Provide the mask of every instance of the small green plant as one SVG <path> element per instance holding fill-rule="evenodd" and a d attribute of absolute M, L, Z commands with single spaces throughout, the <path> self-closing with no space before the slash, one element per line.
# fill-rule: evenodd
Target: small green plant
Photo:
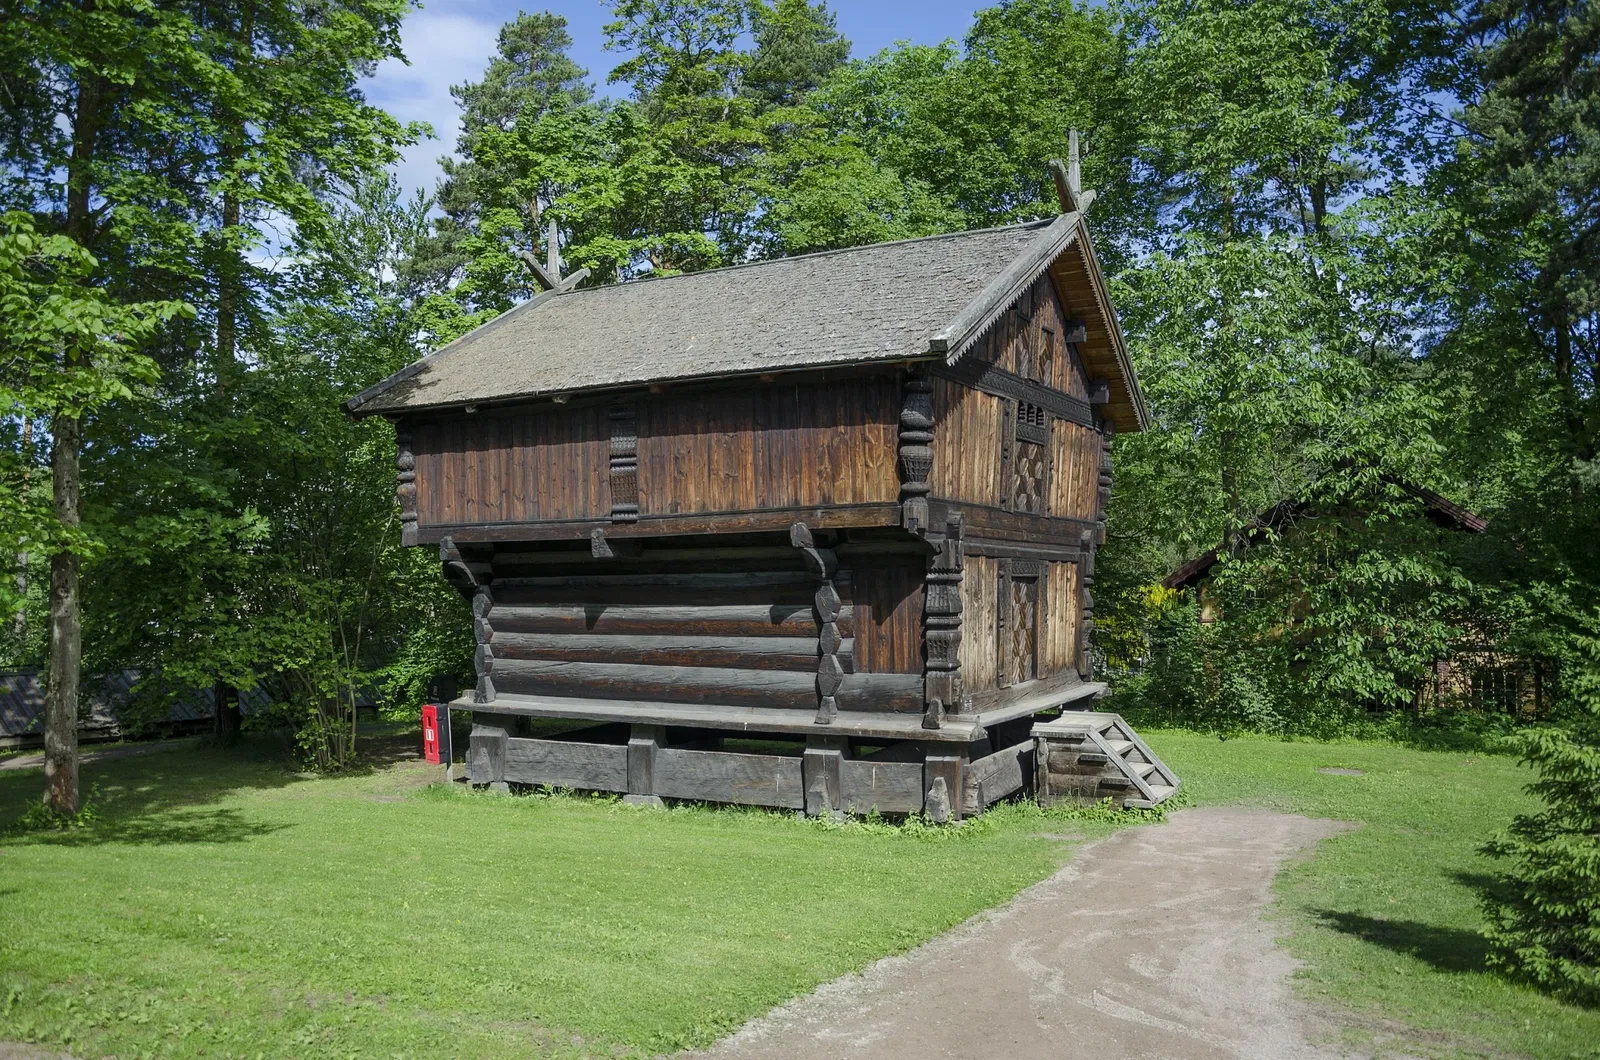
<path fill-rule="evenodd" d="M 1545 804 L 1540 812 L 1516 817 L 1507 831 L 1482 847 L 1484 854 L 1510 864 L 1502 874 L 1503 886 L 1486 897 L 1492 964 L 1557 995 L 1583 1004 L 1600 1005 L 1600 634 L 1581 638 L 1580 647 L 1589 664 L 1574 683 L 1575 714 L 1565 727 L 1541 727 L 1513 738 L 1523 761 L 1536 769 L 1539 778 L 1527 788 Z"/>
<path fill-rule="evenodd" d="M 55 809 L 42 800 L 30 803 L 25 811 L 12 827 L 13 831 L 20 833 L 59 832 L 87 828 L 98 822 L 99 817 L 95 807 L 95 793 L 92 792 L 83 802 L 76 814 L 65 814 Z"/>

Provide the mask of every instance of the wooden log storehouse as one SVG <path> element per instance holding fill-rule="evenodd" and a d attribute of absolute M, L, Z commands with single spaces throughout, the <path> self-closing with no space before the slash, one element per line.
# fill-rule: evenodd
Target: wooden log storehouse
<path fill-rule="evenodd" d="M 452 705 L 474 717 L 467 768 L 474 785 L 530 784 L 832 812 L 918 813 L 958 819 L 1035 782 L 1035 717 L 1083 710 L 1105 687 L 1091 680 L 1094 561 L 1104 539 L 1113 434 L 1144 428 L 1147 414 L 1084 218 L 1091 198 L 1058 163 L 1062 215 L 1048 220 L 592 288 L 536 266 L 548 290 L 352 399 L 349 412 L 396 422 L 403 542 L 438 547 L 446 577 L 472 600 L 478 687 Z M 1170 793 L 1157 779 L 1123 795 L 1149 805 Z M 573 731 L 535 739 L 550 727 L 531 719 L 565 719 Z"/>

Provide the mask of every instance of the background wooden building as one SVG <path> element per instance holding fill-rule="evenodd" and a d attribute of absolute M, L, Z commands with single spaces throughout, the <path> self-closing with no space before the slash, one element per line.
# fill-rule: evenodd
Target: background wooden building
<path fill-rule="evenodd" d="M 527 783 L 799 808 L 962 816 L 1032 782 L 1030 729 L 1037 714 L 1088 701 L 1104 687 L 1089 680 L 1095 550 L 1103 542 L 1114 433 L 1142 429 L 1147 416 L 1083 217 L 1093 192 L 1078 197 L 1061 172 L 1063 215 L 1049 220 L 588 289 L 544 272 L 553 288 L 353 399 L 350 411 L 396 421 L 404 542 L 439 546 L 447 577 L 471 598 L 477 627 L 477 689 L 455 705 L 474 711 L 468 772 L 474 784 Z M 539 740 L 530 718 L 592 723 Z"/>

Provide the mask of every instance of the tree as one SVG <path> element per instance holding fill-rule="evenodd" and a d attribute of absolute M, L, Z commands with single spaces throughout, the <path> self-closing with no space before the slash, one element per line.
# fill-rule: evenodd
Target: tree
<path fill-rule="evenodd" d="M 813 4 L 808 0 L 778 0 L 774 5 L 760 4 L 753 11 L 755 48 L 739 91 L 766 107 L 792 107 L 801 104 L 808 94 L 826 82 L 849 58 L 852 45 L 837 29 L 836 18 L 824 2 Z"/>
<path fill-rule="evenodd" d="M 14 538 L 46 543 L 51 553 L 49 659 L 46 713 L 46 803 L 56 814 L 71 815 L 78 812 L 77 697 L 81 643 L 78 588 L 80 563 L 103 545 L 81 525 L 79 474 L 83 419 L 109 402 L 132 397 L 134 388 L 155 379 L 155 363 L 138 348 L 158 329 L 190 308 L 182 302 L 119 303 L 88 282 L 98 266 L 94 258 L 70 237 L 39 235 L 30 216 L 17 210 L 4 215 L 0 238 L 0 348 L 8 352 L 0 380 L 0 405 L 7 419 L 45 419 L 52 425 L 51 509 L 42 511 L 41 498 L 11 476 L 0 484 L 0 516 Z"/>
<path fill-rule="evenodd" d="M 1598 613 L 1575 638 L 1581 663 L 1574 677 L 1567 725 L 1541 727 L 1518 735 L 1514 742 L 1523 762 L 1533 767 L 1539 776 L 1527 789 L 1545 804 L 1538 813 L 1519 815 L 1506 831 L 1484 846 L 1482 853 L 1508 864 L 1501 872 L 1501 885 L 1486 896 L 1492 964 L 1579 1004 L 1600 1005 L 1600 617 Z"/>
<path fill-rule="evenodd" d="M 61 520 L 95 522 L 94 500 L 78 494 L 85 426 L 98 433 L 90 453 L 124 458 L 146 482 L 157 478 L 152 438 L 182 450 L 232 420 L 231 385 L 245 366 L 237 357 L 251 311 L 251 271 L 245 257 L 268 217 L 280 218 L 308 239 L 323 231 L 322 196 L 330 180 L 387 163 L 407 132 L 361 98 L 355 81 L 364 68 L 396 52 L 403 0 L 353 0 L 333 4 L 278 0 L 240 0 L 233 4 L 102 5 L 19 0 L 7 5 L 0 124 L 6 202 L 33 213 L 41 230 L 57 231 L 93 257 L 98 267 L 80 282 L 123 306 L 186 302 L 199 308 L 192 327 L 165 327 L 151 353 L 163 370 L 183 365 L 189 380 L 205 384 L 131 414 L 128 400 L 107 402 L 88 425 L 68 406 L 52 418 L 52 478 Z M 81 642 L 77 552 L 59 548 L 52 560 L 51 706 L 56 725 L 72 725 Z M 172 438 L 142 416 L 151 409 L 193 408 L 209 400 L 214 406 L 203 433 Z M 194 511 L 202 524 L 216 514 L 215 492 Z M 58 803 L 75 809 L 76 791 Z"/>

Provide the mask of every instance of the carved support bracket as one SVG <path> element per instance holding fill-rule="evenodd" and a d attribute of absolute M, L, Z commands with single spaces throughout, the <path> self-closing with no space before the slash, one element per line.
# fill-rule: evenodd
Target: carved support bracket
<path fill-rule="evenodd" d="M 492 614 L 493 604 L 492 587 L 492 564 L 486 561 L 467 559 L 449 536 L 440 543 L 440 557 L 446 580 L 471 600 L 476 646 L 474 658 L 477 683 L 473 702 L 483 704 L 494 702 L 496 694 L 492 677 L 494 667 Z"/>
<path fill-rule="evenodd" d="M 901 477 L 902 526 L 913 533 L 924 534 L 928 525 L 929 515 L 927 498 L 930 491 L 929 481 L 933 460 L 933 431 L 932 382 L 925 374 L 908 377 L 905 383 L 899 440 L 899 458 Z"/>
<path fill-rule="evenodd" d="M 610 467 L 611 521 L 615 523 L 635 523 L 639 520 L 640 502 L 638 479 L 638 444 L 635 406 L 619 405 L 610 408 Z"/>
<path fill-rule="evenodd" d="M 819 661 L 816 682 L 818 701 L 816 724 L 831 724 L 837 714 L 837 693 L 843 682 L 843 668 L 837 653 L 843 641 L 837 626 L 843 604 L 832 579 L 839 565 L 833 550 L 817 547 L 809 529 L 804 523 L 798 522 L 790 527 L 791 544 L 801 552 L 807 565 L 821 582 L 814 599 L 819 626 L 818 649 Z"/>
<path fill-rule="evenodd" d="M 961 670 L 962 611 L 961 588 L 964 568 L 963 521 L 959 512 L 949 518 L 926 578 L 924 613 L 924 639 L 926 647 L 924 729 L 939 729 L 946 713 L 962 713 L 965 699 Z"/>
<path fill-rule="evenodd" d="M 416 461 L 413 449 L 414 439 L 412 431 L 401 425 L 397 430 L 397 502 L 400 508 L 401 542 L 404 547 L 418 545 L 418 493 L 416 483 Z"/>

